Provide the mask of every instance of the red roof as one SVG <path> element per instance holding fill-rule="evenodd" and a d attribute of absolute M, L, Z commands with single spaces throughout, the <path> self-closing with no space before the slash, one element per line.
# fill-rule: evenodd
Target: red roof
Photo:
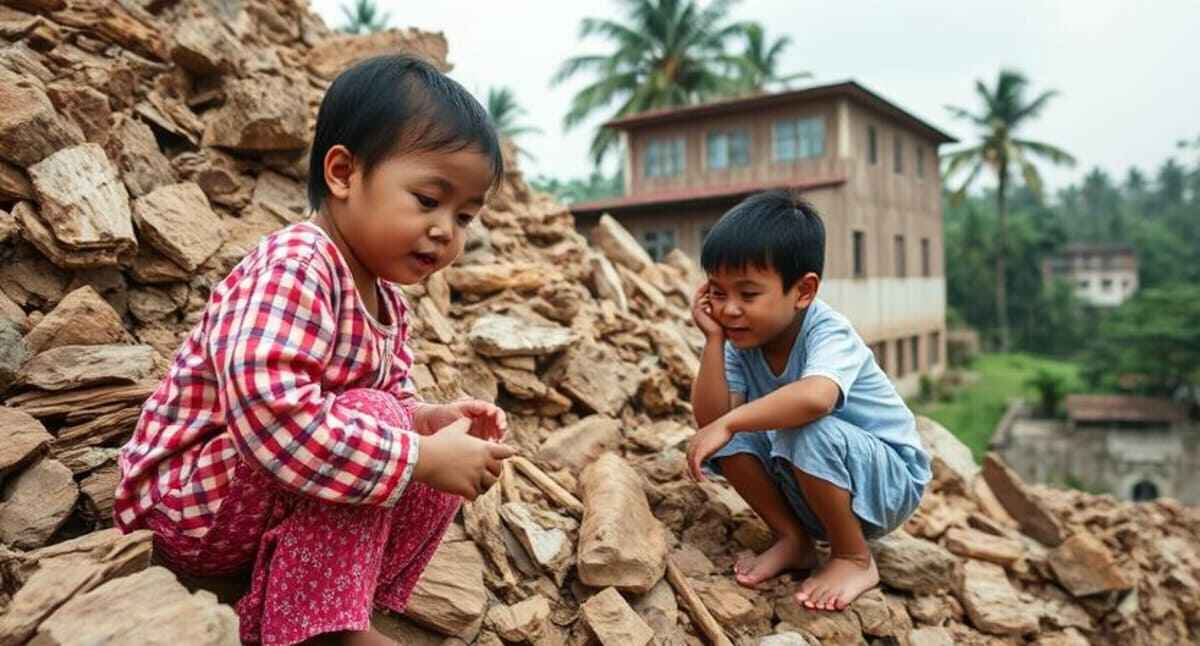
<path fill-rule="evenodd" d="M 1077 422 L 1118 422 L 1179 423 L 1187 421 L 1188 415 L 1186 407 L 1171 400 L 1145 397 L 1118 395 L 1069 395 L 1066 399 L 1065 404 L 1070 420 Z"/>
<path fill-rule="evenodd" d="M 651 124 L 664 123 L 750 110 L 806 100 L 811 100 L 836 96 L 844 96 L 855 100 L 859 103 L 891 117 L 899 122 L 922 132 L 939 143 L 957 143 L 957 139 L 854 81 L 847 81 L 769 94 L 757 95 L 718 101 L 702 104 L 646 111 L 609 121 L 603 126 L 622 129 Z"/>
<path fill-rule="evenodd" d="M 735 199 L 766 190 L 784 188 L 795 190 L 809 190 L 840 185 L 846 181 L 845 177 L 809 179 L 799 183 L 761 182 L 731 185 L 681 188 L 667 191 L 604 199 L 568 205 L 574 215 L 590 215 L 646 207 L 662 207 L 709 202 L 716 202 Z"/>

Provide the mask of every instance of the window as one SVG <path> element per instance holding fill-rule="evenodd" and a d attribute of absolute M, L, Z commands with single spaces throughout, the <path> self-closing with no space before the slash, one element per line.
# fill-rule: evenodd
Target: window
<path fill-rule="evenodd" d="M 852 235 L 853 273 L 853 277 L 863 277 L 866 275 L 865 266 L 865 234 L 861 231 L 854 231 Z"/>
<path fill-rule="evenodd" d="M 919 341 L 920 337 L 915 335 L 910 338 L 911 351 L 909 356 L 911 357 L 913 371 L 917 371 L 920 370 L 919 361 L 920 354 L 919 349 Z"/>
<path fill-rule="evenodd" d="M 1078 288 L 1083 289 L 1085 290 L 1089 288 L 1090 284 L 1088 280 L 1082 280 L 1078 281 Z"/>
<path fill-rule="evenodd" d="M 658 230 L 656 231 L 648 231 L 643 234 L 643 246 L 652 258 L 657 262 L 662 261 L 669 252 L 675 248 L 675 232 L 672 230 Z"/>
<path fill-rule="evenodd" d="M 896 235 L 894 239 L 894 247 L 895 273 L 897 277 L 906 277 L 905 243 L 903 235 Z"/>
<path fill-rule="evenodd" d="M 930 334 L 929 345 L 929 350 L 928 354 L 929 358 L 929 367 L 932 368 L 940 363 L 940 332 L 934 332 Z"/>
<path fill-rule="evenodd" d="M 895 340 L 896 356 L 896 378 L 903 377 L 905 373 L 905 357 L 904 340 L 900 339 Z"/>
<path fill-rule="evenodd" d="M 877 137 L 875 126 L 868 126 L 867 133 L 867 154 L 868 162 L 872 165 L 877 164 L 878 160 Z"/>
<path fill-rule="evenodd" d="M 1112 286 L 1113 282 L 1111 279 L 1106 278 L 1101 280 L 1101 287 L 1102 291 L 1106 292 L 1111 291 Z"/>
<path fill-rule="evenodd" d="M 903 159 L 902 142 L 900 136 L 896 135 L 894 139 L 894 172 L 898 174 L 903 173 Z"/>
<path fill-rule="evenodd" d="M 820 118 L 808 118 L 804 119 L 782 120 L 775 122 L 773 128 L 773 160 L 778 161 L 790 161 L 799 159 L 820 157 L 824 151 L 824 121 Z"/>
<path fill-rule="evenodd" d="M 709 169 L 719 169 L 749 165 L 750 147 L 750 139 L 749 132 L 743 128 L 723 131 L 713 131 L 708 134 L 706 147 L 707 151 L 707 165 Z"/>
<path fill-rule="evenodd" d="M 886 373 L 886 345 L 883 341 L 870 345 L 871 350 L 880 369 Z"/>
<path fill-rule="evenodd" d="M 922 265 L 922 275 L 925 277 L 931 277 L 931 253 L 930 240 L 927 238 L 921 238 L 921 251 L 922 257 L 921 261 Z"/>
<path fill-rule="evenodd" d="M 681 174 L 685 166 L 685 143 L 683 138 L 673 138 L 671 139 L 651 139 L 647 144 L 644 162 L 644 173 L 646 177 L 667 177 Z"/>
<path fill-rule="evenodd" d="M 924 153 L 925 151 L 923 146 L 916 146 L 916 173 L 918 178 L 924 178 Z"/>

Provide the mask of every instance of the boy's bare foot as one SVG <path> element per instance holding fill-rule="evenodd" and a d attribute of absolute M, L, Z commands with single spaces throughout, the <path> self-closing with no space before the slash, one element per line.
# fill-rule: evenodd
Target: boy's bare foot
<path fill-rule="evenodd" d="M 879 583 L 878 569 L 870 553 L 865 555 L 839 556 L 833 557 L 812 576 L 801 583 L 799 591 L 794 595 L 797 602 L 810 609 L 831 610 L 841 611 L 851 604 L 859 595 L 875 586 Z"/>
<path fill-rule="evenodd" d="M 815 550 L 812 541 L 806 537 L 798 538 L 784 536 L 778 539 L 770 548 L 758 555 L 741 557 L 734 565 L 735 579 L 742 586 L 751 588 L 790 569 L 805 570 L 811 569 L 817 565 Z"/>

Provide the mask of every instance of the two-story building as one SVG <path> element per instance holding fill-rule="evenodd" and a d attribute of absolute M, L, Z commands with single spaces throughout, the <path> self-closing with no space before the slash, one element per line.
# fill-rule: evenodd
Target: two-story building
<path fill-rule="evenodd" d="M 1073 243 L 1065 246 L 1056 254 L 1043 260 L 1042 273 L 1046 284 L 1056 280 L 1063 280 L 1072 286 L 1076 296 L 1088 304 L 1101 307 L 1117 307 L 1138 290 L 1138 266 L 1136 253 L 1132 246 L 1120 244 Z"/>
<path fill-rule="evenodd" d="M 945 355 L 945 287 L 938 145 L 957 140 L 853 81 L 637 114 L 604 124 L 619 130 L 624 152 L 625 196 L 571 205 L 579 229 L 586 234 L 604 212 L 621 221 L 656 259 L 678 247 L 698 262 L 702 240 L 721 214 L 749 194 L 772 188 L 797 189 L 819 210 L 826 226 L 827 250 L 821 297 L 848 316 L 902 392 L 916 392 L 920 374 L 941 372 Z"/>

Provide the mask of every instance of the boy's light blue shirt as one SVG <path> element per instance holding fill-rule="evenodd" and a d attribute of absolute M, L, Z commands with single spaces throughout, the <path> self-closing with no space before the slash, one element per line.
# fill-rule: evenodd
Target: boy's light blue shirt
<path fill-rule="evenodd" d="M 773 374 L 760 347 L 740 351 L 727 341 L 725 345 L 726 379 L 731 392 L 741 393 L 751 402 L 781 387 L 810 376 L 824 376 L 835 382 L 842 393 L 832 415 L 869 433 L 898 450 L 902 455 L 929 464 L 916 429 L 915 418 L 875 360 L 873 354 L 845 317 L 819 299 L 815 299 L 807 311 L 800 331 L 793 345 L 782 375 Z"/>

